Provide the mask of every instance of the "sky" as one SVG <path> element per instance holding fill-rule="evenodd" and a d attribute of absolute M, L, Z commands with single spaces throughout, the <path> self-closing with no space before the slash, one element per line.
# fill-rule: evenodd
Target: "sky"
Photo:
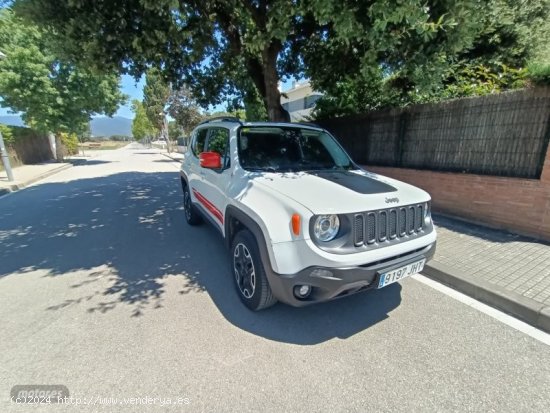
<path fill-rule="evenodd" d="M 123 93 L 129 96 L 128 102 L 123 106 L 120 107 L 115 116 L 120 116 L 128 118 L 133 118 L 134 116 L 131 110 L 131 102 L 133 99 L 137 99 L 141 101 L 143 98 L 143 87 L 145 83 L 145 79 L 143 75 L 136 84 L 136 80 L 132 76 L 124 75 L 121 78 L 121 89 Z"/>

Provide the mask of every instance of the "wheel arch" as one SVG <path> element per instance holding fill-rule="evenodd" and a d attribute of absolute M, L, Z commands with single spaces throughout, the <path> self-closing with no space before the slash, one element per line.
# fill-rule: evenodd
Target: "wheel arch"
<path fill-rule="evenodd" d="M 228 205 L 226 209 L 224 224 L 225 243 L 228 249 L 230 249 L 234 237 L 240 230 L 245 229 L 249 230 L 255 238 L 266 272 L 269 273 L 272 271 L 271 260 L 270 258 L 265 235 L 260 226 L 254 219 L 244 212 L 232 205 Z"/>
<path fill-rule="evenodd" d="M 183 189 L 188 186 L 188 179 L 186 175 L 182 172 L 180 174 L 180 181 Z"/>

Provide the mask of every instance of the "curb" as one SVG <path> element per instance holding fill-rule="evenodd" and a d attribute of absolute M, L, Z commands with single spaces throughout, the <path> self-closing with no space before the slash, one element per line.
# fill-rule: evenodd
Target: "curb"
<path fill-rule="evenodd" d="M 424 267 L 422 274 L 447 285 L 477 300 L 489 305 L 497 308 L 509 314 L 526 322 L 531 325 L 544 331 L 550 333 L 550 307 L 514 292 L 509 291 L 497 285 L 486 282 L 467 275 L 456 269 L 439 262 L 432 261 Z"/>
<path fill-rule="evenodd" d="M 51 170 L 36 176 L 24 182 L 19 183 L 11 185 L 7 188 L 0 188 L 0 197 L 9 193 L 17 191 L 22 189 L 38 181 L 46 178 L 57 173 L 69 168 L 74 165 L 67 163 L 63 164 L 57 168 Z"/>

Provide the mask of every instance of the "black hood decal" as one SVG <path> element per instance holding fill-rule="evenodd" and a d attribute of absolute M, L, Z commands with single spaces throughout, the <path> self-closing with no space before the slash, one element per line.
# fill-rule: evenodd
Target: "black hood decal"
<path fill-rule="evenodd" d="M 373 194 L 393 192 L 397 191 L 397 188 L 372 178 L 347 171 L 316 171 L 309 174 L 325 179 L 361 194 Z"/>

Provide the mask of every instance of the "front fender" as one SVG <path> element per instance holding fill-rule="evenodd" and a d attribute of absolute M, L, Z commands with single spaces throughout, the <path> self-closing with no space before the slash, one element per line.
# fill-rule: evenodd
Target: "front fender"
<path fill-rule="evenodd" d="M 246 189 L 231 198 L 225 212 L 225 230 L 226 240 L 229 245 L 231 231 L 230 227 L 233 218 L 235 218 L 250 230 L 256 238 L 264 263 L 270 266 L 270 270 L 277 272 L 279 268 L 273 252 L 273 245 L 278 243 L 309 239 L 309 223 L 312 213 L 307 208 L 287 197 L 272 193 L 265 187 L 249 182 Z M 292 232 L 292 214 L 299 214 L 301 218 L 300 233 L 297 235 Z"/>

